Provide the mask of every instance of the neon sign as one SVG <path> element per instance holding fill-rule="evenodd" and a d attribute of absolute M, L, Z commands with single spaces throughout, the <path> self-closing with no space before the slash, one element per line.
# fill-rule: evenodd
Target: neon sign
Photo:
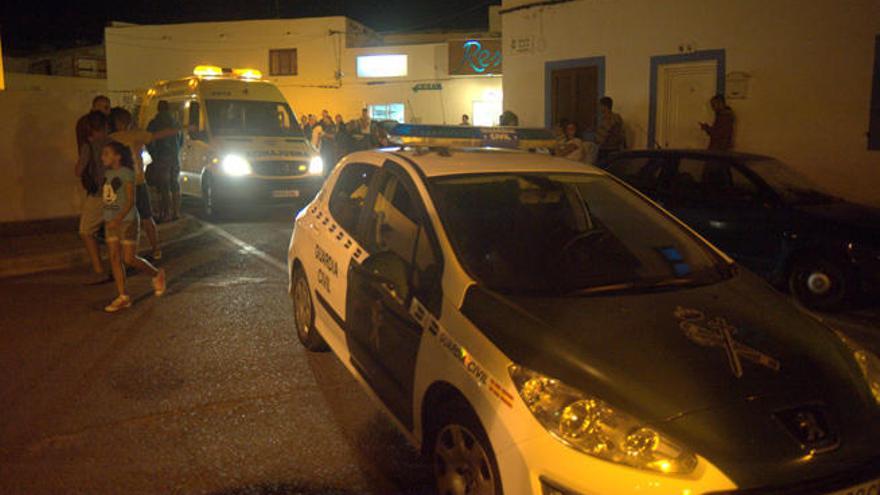
<path fill-rule="evenodd" d="M 500 74 L 502 70 L 502 52 L 501 41 L 497 39 L 488 39 L 482 40 L 471 39 L 458 42 L 454 41 L 449 43 L 450 75 L 477 75 Z"/>

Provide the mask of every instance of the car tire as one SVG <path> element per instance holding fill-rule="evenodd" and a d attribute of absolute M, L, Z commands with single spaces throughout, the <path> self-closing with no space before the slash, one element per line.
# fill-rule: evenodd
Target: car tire
<path fill-rule="evenodd" d="M 426 450 L 431 462 L 434 476 L 435 492 L 441 495 L 478 494 L 493 495 L 502 495 L 502 486 L 498 466 L 490 441 L 478 418 L 471 408 L 463 399 L 455 398 L 443 405 L 430 421 L 428 450 Z"/>
<path fill-rule="evenodd" d="M 845 270 L 838 264 L 824 257 L 817 255 L 808 255 L 797 258 L 792 265 L 788 281 L 789 288 L 792 294 L 803 305 L 811 309 L 823 311 L 835 311 L 841 309 L 849 294 L 850 284 Z"/>
<path fill-rule="evenodd" d="M 203 176 L 202 185 L 202 199 L 205 216 L 213 220 L 218 220 L 222 218 L 222 210 L 217 203 L 213 181 L 212 177 L 209 175 Z"/>
<path fill-rule="evenodd" d="M 314 305 L 312 299 L 312 294 L 307 279 L 303 270 L 300 266 L 296 266 L 293 273 L 292 290 L 291 296 L 293 309 L 294 323 L 298 339 L 303 346 L 308 350 L 314 352 L 325 351 L 329 348 L 326 343 L 315 328 L 314 323 L 315 318 L 314 313 Z"/>

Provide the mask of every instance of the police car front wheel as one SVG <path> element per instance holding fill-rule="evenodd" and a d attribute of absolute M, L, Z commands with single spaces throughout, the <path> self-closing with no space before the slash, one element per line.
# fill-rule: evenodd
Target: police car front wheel
<path fill-rule="evenodd" d="M 463 401 L 457 400 L 450 403 L 441 410 L 434 423 L 433 447 L 431 453 L 437 493 L 441 495 L 500 495 L 502 492 L 497 463 L 487 435 L 475 414 Z"/>
<path fill-rule="evenodd" d="M 311 291 L 305 274 L 300 266 L 296 266 L 294 270 L 292 296 L 292 300 L 295 324 L 298 339 L 307 350 L 312 351 L 322 351 L 327 350 L 327 346 L 325 342 L 314 327 L 314 306 L 312 300 Z"/>

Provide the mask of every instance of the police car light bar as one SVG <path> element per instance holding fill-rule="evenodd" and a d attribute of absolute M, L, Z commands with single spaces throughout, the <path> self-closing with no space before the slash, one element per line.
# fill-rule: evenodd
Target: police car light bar
<path fill-rule="evenodd" d="M 538 128 L 493 127 L 399 124 L 390 130 L 389 135 L 402 145 L 430 147 L 462 148 L 487 147 L 529 150 L 550 149 L 555 145 L 555 138 L 550 130 Z"/>

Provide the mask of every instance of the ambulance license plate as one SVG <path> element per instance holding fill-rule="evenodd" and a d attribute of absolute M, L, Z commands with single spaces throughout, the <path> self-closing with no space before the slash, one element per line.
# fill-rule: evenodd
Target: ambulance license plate
<path fill-rule="evenodd" d="M 828 494 L 829 495 L 880 495 L 880 479 L 871 481 L 849 488 L 841 490 Z"/>
<path fill-rule="evenodd" d="M 300 192 L 297 190 L 276 190 L 272 192 L 273 198 L 297 198 L 300 196 Z"/>

